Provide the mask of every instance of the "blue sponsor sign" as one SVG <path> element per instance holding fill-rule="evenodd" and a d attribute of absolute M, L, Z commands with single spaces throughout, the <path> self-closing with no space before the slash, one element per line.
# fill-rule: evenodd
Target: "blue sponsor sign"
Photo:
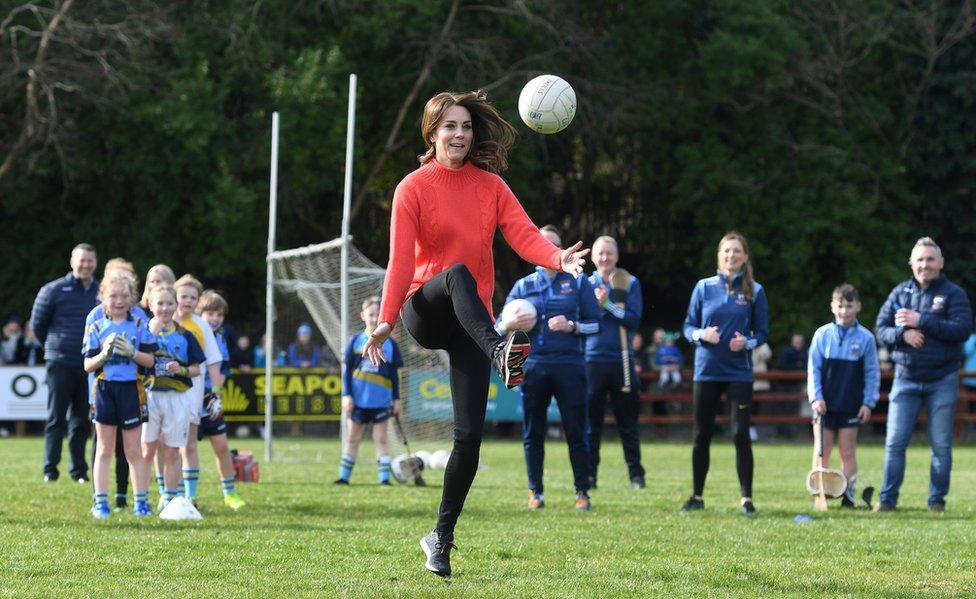
<path fill-rule="evenodd" d="M 404 408 L 412 420 L 453 420 L 452 400 L 448 373 L 429 370 L 410 370 L 407 374 L 407 393 L 402 395 L 406 399 Z M 486 416 L 486 421 L 516 421 L 521 422 L 523 417 L 521 395 L 518 389 L 506 389 L 497 373 L 493 372 L 490 380 Z M 554 400 L 549 406 L 548 419 L 558 421 L 560 416 Z"/>

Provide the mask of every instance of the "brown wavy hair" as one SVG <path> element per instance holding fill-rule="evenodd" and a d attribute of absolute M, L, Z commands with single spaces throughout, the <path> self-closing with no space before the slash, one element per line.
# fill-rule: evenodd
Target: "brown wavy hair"
<path fill-rule="evenodd" d="M 717 254 L 721 251 L 722 244 L 727 241 L 734 240 L 738 241 L 742 246 L 743 250 L 747 257 L 746 261 L 742 268 L 742 291 L 746 298 L 752 300 L 754 293 L 754 278 L 753 271 L 748 244 L 746 237 L 737 231 L 730 231 L 722 237 L 718 245 Z M 732 281 L 730 277 L 726 281 L 727 290 L 730 295 L 733 293 L 732 288 Z"/>
<path fill-rule="evenodd" d="M 425 164 L 434 158 L 436 149 L 432 139 L 443 120 L 445 112 L 452 106 L 462 106 L 471 113 L 473 136 L 472 144 L 465 159 L 482 169 L 498 174 L 504 172 L 508 167 L 507 151 L 515 142 L 516 132 L 513 126 L 503 119 L 496 109 L 488 102 L 485 93 L 479 90 L 465 93 L 441 92 L 428 99 L 424 109 L 421 125 L 421 134 L 426 146 L 426 152 L 418 156 L 420 164 Z"/>

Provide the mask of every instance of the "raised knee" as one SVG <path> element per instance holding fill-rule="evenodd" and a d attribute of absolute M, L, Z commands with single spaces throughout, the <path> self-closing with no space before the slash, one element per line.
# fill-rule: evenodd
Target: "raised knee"
<path fill-rule="evenodd" d="M 448 278 L 456 281 L 469 282 L 467 281 L 474 282 L 474 277 L 466 265 L 462 263 L 456 263 L 446 270 Z"/>

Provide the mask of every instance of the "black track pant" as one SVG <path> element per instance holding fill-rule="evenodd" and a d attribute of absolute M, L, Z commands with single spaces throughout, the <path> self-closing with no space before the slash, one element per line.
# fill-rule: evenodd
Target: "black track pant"
<path fill-rule="evenodd" d="M 694 409 L 694 439 L 692 456 L 693 472 L 693 495 L 702 496 L 710 460 L 710 446 L 715 426 L 715 419 L 721 408 L 721 396 L 725 392 L 730 405 L 736 451 L 736 465 L 742 497 L 751 497 L 754 466 L 749 430 L 753 399 L 753 382 L 731 382 L 695 381 L 693 395 Z"/>
<path fill-rule="evenodd" d="M 446 350 L 449 356 L 450 378 L 454 417 L 454 444 L 445 472 L 442 497 L 436 529 L 439 533 L 452 534 L 477 470 L 486 409 L 492 351 L 503 339 L 494 329 L 488 312 L 478 296 L 476 282 L 466 266 L 457 264 L 433 277 L 418 289 L 405 303 L 402 312 L 402 319 L 407 329 L 420 345 L 426 348 Z"/>

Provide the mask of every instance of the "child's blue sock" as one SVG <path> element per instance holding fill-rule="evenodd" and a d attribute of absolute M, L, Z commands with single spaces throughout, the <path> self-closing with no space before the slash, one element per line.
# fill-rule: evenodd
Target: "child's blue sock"
<path fill-rule="evenodd" d="M 339 478 L 347 481 L 350 479 L 352 471 L 356 462 L 355 458 L 348 454 L 343 454 L 341 460 L 341 465 L 339 471 Z"/>
<path fill-rule="evenodd" d="M 385 455 L 380 457 L 377 461 L 378 475 L 378 479 L 381 484 L 389 482 L 390 476 L 391 461 L 388 455 Z"/>
<path fill-rule="evenodd" d="M 221 481 L 223 492 L 224 494 L 228 494 L 236 492 L 235 479 L 234 475 L 226 478 L 222 478 Z"/>
<path fill-rule="evenodd" d="M 143 492 L 134 492 L 134 499 L 136 506 L 141 502 L 148 502 L 148 492 Z"/>
<path fill-rule="evenodd" d="M 105 503 L 107 506 L 108 500 L 108 492 L 103 492 L 101 493 L 97 492 L 93 494 L 93 504 Z"/>
<path fill-rule="evenodd" d="M 165 489 L 165 485 L 164 476 L 161 474 L 156 474 L 156 481 L 158 485 L 158 490 L 161 497 L 164 493 Z"/>
<path fill-rule="evenodd" d="M 182 471 L 185 484 L 185 492 L 186 496 L 191 502 L 196 500 L 197 496 L 197 486 L 199 474 L 199 468 L 192 468 L 184 467 Z"/>

